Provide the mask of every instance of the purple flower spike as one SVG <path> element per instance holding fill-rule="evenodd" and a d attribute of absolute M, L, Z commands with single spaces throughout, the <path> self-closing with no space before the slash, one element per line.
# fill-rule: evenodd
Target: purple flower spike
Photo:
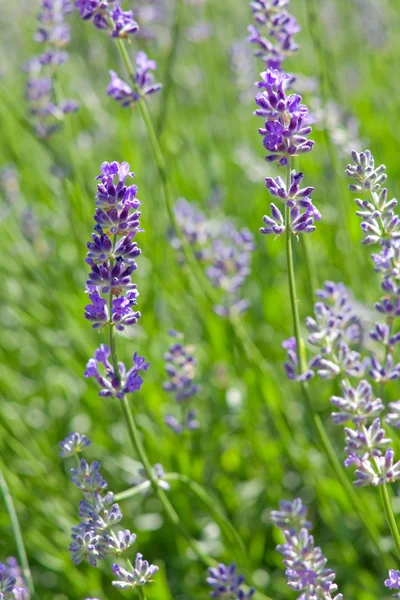
<path fill-rule="evenodd" d="M 127 38 L 131 34 L 136 33 L 139 29 L 137 22 L 133 18 L 133 11 L 123 11 L 120 6 L 120 3 L 117 3 L 114 9 L 110 12 L 114 26 L 111 35 L 117 38 Z"/>
<path fill-rule="evenodd" d="M 66 116 L 76 111 L 79 106 L 76 102 L 70 100 L 58 101 L 55 96 L 53 81 L 54 76 L 58 68 L 68 60 L 68 55 L 64 48 L 70 42 L 70 27 L 65 21 L 65 16 L 73 9 L 69 0 L 42 0 L 41 11 L 38 16 L 39 25 L 34 38 L 37 43 L 45 45 L 45 51 L 29 60 L 24 66 L 29 76 L 26 86 L 26 98 L 29 105 L 29 112 L 32 118 L 37 136 L 43 138 L 48 138 L 60 129 L 62 122 Z"/>
<path fill-rule="evenodd" d="M 253 14 L 257 26 L 252 25 L 248 27 L 249 34 L 248 41 L 256 46 L 254 54 L 263 60 L 266 68 L 275 69 L 281 69 L 284 59 L 293 54 L 298 50 L 298 46 L 294 41 L 293 36 L 301 30 L 295 18 L 284 9 L 289 4 L 288 0 L 253 0 L 250 4 Z"/>
<path fill-rule="evenodd" d="M 127 372 L 124 363 L 119 363 L 118 367 L 119 373 L 117 378 L 113 367 L 109 361 L 110 350 L 106 345 L 102 344 L 95 354 L 94 358 L 89 360 L 84 374 L 86 378 L 94 377 L 98 383 L 101 389 L 99 393 L 100 397 L 115 397 L 121 399 L 127 394 L 141 390 L 143 380 L 139 373 L 148 369 L 150 363 L 146 363 L 144 358 L 139 356 L 135 353 L 133 356 L 133 367 Z"/>
<path fill-rule="evenodd" d="M 147 55 L 143 52 L 138 52 L 136 56 L 136 68 L 134 82 L 129 84 L 122 80 L 114 71 L 110 71 L 111 80 L 106 93 L 120 103 L 122 107 L 128 107 L 142 99 L 145 96 L 154 94 L 162 88 L 162 84 L 155 83 L 153 75 L 149 72 L 156 69 L 156 61 L 148 59 Z"/>
<path fill-rule="evenodd" d="M 290 157 L 306 153 L 312 150 L 314 142 L 307 139 L 311 131 L 309 114 L 305 105 L 301 104 L 301 97 L 295 94 L 286 95 L 285 88 L 289 76 L 281 73 L 277 70 L 269 70 L 261 74 L 262 81 L 257 84 L 259 89 L 264 90 L 255 96 L 258 107 L 254 114 L 266 118 L 265 127 L 258 130 L 263 137 L 263 143 L 268 152 L 266 159 L 269 163 L 276 161 L 281 166 L 286 166 Z"/>

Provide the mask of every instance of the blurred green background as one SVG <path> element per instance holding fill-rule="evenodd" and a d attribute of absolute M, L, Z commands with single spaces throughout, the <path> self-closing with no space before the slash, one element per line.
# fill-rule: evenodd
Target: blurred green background
<path fill-rule="evenodd" d="M 116 401 L 98 398 L 96 387 L 82 378 L 85 365 L 104 336 L 93 331 L 83 317 L 86 243 L 92 232 L 96 175 L 103 160 L 128 161 L 136 174 L 145 232 L 138 241 L 143 251 L 135 277 L 139 289 L 142 318 L 132 333 L 119 336 L 119 354 L 127 363 L 135 350 L 151 361 L 144 388 L 130 400 L 153 464 L 161 461 L 166 471 L 180 471 L 198 481 L 214 496 L 244 540 L 246 552 L 225 543 L 218 526 L 196 497 L 181 484 L 173 483 L 169 496 L 185 524 L 204 551 L 224 562 L 235 561 L 257 589 L 277 600 L 295 597 L 286 587 L 280 556 L 273 550 L 280 537 L 270 524 L 269 513 L 281 498 L 301 497 L 308 504 L 316 541 L 326 553 L 343 595 L 354 600 L 384 599 L 385 568 L 330 468 L 308 419 L 298 387 L 285 380 L 281 342 L 292 333 L 283 243 L 257 234 L 269 202 L 263 179 L 275 171 L 265 162 L 253 110 L 254 83 L 262 66 L 246 45 L 247 25 L 253 21 L 246 0 L 188 0 L 182 4 L 182 19 L 176 24 L 176 6 L 171 0 L 160 0 L 163 18 L 146 26 L 154 35 L 151 40 L 133 39 L 130 54 L 141 48 L 158 61 L 157 78 L 166 88 L 151 100 L 149 108 L 156 123 L 161 125 L 160 142 L 166 157 L 173 194 L 195 202 L 210 216 L 226 215 L 255 232 L 256 249 L 244 293 L 252 304 L 242 320 L 257 347 L 274 367 L 278 385 L 248 359 L 229 322 L 216 317 L 204 294 L 193 297 L 166 237 L 169 224 L 149 143 L 138 111 L 121 108 L 106 96 L 109 68 L 124 74 L 115 44 L 74 13 L 67 18 L 72 28 L 69 62 L 59 70 L 58 84 L 64 96 L 78 100 L 82 107 L 50 141 L 38 142 L 28 124 L 24 90 L 26 75 L 19 66 L 39 50 L 33 39 L 40 0 L 13 2 L 0 0 L 1 26 L 0 89 L 1 251 L 0 322 L 0 461 L 15 501 L 39 599 L 119 598 L 122 593 L 112 588 L 109 568 L 73 567 L 68 552 L 70 529 L 77 521 L 78 490 L 69 481 L 70 462 L 59 459 L 58 441 L 74 430 L 87 434 L 93 442 L 85 457 L 100 460 L 110 489 L 117 492 L 130 487 L 140 466 L 133 455 Z M 324 218 L 308 241 L 318 285 L 326 279 L 346 282 L 368 321 L 380 289 L 367 250 L 360 245 L 361 232 L 344 174 L 350 147 L 369 147 L 378 161 L 387 164 L 389 194 L 399 192 L 400 123 L 399 119 L 400 3 L 396 0 L 295 0 L 290 8 L 302 26 L 299 53 L 286 64 L 297 75 L 305 101 L 324 117 L 314 128 L 315 149 L 300 161 L 306 184 L 315 186 L 314 199 Z M 149 600 L 208 598 L 204 568 L 193 556 L 184 539 L 166 522 L 159 502 L 150 495 L 123 501 L 124 524 L 139 535 L 134 548 L 162 569 L 146 592 Z M 201 392 L 195 400 L 202 426 L 185 445 L 162 422 L 172 403 L 163 389 L 163 358 L 170 328 L 179 329 L 196 348 Z M 317 380 L 310 383 L 313 403 L 325 422 L 341 461 L 343 457 L 343 432 L 330 426 L 330 397 L 335 387 Z M 396 569 L 391 540 L 374 489 L 359 491 L 381 529 L 381 551 Z M 294 245 L 301 318 L 313 311 L 301 244 Z M 0 560 L 16 553 L 8 516 L 0 509 Z M 284 443 L 275 416 L 279 415 L 291 433 Z M 391 400 L 399 399 L 396 382 L 390 388 Z M 135 8 L 130 0 L 123 7 Z"/>

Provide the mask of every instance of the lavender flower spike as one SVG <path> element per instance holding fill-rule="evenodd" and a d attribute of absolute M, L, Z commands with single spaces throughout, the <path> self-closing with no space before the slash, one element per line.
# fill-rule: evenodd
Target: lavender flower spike
<path fill-rule="evenodd" d="M 124 107 L 128 107 L 144 98 L 157 92 L 162 88 L 162 84 L 154 82 L 154 78 L 150 71 L 155 70 L 157 66 L 155 60 L 149 60 L 147 56 L 144 52 L 138 52 L 136 56 L 136 68 L 134 82 L 129 84 L 122 80 L 114 71 L 110 71 L 111 80 L 107 90 L 107 94 L 112 97 Z"/>
<path fill-rule="evenodd" d="M 276 523 L 280 527 L 284 527 L 286 523 L 292 528 L 284 530 L 285 543 L 277 546 L 277 551 L 284 556 L 283 564 L 286 568 L 287 586 L 299 593 L 298 600 L 324 599 L 328 600 L 343 600 L 342 594 L 337 594 L 333 599 L 332 595 L 337 591 L 337 586 L 334 582 L 335 574 L 331 569 L 326 568 L 327 560 L 320 548 L 314 546 L 314 538 L 308 532 L 309 523 L 302 523 L 305 517 L 305 510 L 300 500 L 296 500 L 291 504 L 286 502 L 281 504 L 281 510 L 273 513 Z M 297 517 L 294 521 L 293 516 Z"/>
<path fill-rule="evenodd" d="M 267 151 L 266 161 L 271 162 L 277 161 L 279 166 L 287 166 L 290 157 L 311 152 L 314 142 L 306 138 L 311 133 L 310 119 L 307 107 L 301 103 L 301 96 L 294 94 L 286 95 L 285 89 L 289 76 L 276 70 L 269 70 L 261 74 L 262 81 L 258 82 L 257 86 L 264 91 L 258 93 L 255 100 L 258 107 L 254 114 L 266 118 L 265 127 L 258 130 L 263 139 L 263 144 Z"/>

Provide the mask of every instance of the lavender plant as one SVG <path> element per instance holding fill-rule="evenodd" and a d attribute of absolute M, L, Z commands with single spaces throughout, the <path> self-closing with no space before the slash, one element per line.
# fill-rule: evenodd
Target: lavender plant
<path fill-rule="evenodd" d="M 245 591 L 243 587 L 245 580 L 244 575 L 238 575 L 235 563 L 228 566 L 221 563 L 216 567 L 209 568 L 209 575 L 207 579 L 208 585 L 212 587 L 214 590 L 210 592 L 210 596 L 216 598 L 225 598 L 228 600 L 245 600 L 251 598 L 255 594 L 255 590 L 251 588 L 249 591 Z"/>
<path fill-rule="evenodd" d="M 38 17 L 39 25 L 34 39 L 43 46 L 43 52 L 29 60 L 24 67 L 29 75 L 26 87 L 26 98 L 29 105 L 29 112 L 35 124 L 36 135 L 41 138 L 48 138 L 59 129 L 65 116 L 76 111 L 79 106 L 75 101 L 69 100 L 61 101 L 58 97 L 56 80 L 58 68 L 68 60 L 68 53 L 64 50 L 70 39 L 70 28 L 64 17 L 73 11 L 73 6 L 71 0 L 42 0 L 41 11 Z"/>
<path fill-rule="evenodd" d="M 95 567 L 108 556 L 114 557 L 118 560 L 125 557 L 126 553 L 136 541 L 136 536 L 127 529 L 121 529 L 118 525 L 123 516 L 118 503 L 114 502 L 114 493 L 106 491 L 107 485 L 100 472 L 100 463 L 96 462 L 89 464 L 84 458 L 80 458 L 80 452 L 91 443 L 87 438 L 77 433 L 70 433 L 68 437 L 60 443 L 62 457 L 76 456 L 78 460 L 77 468 L 71 470 L 71 479 L 82 493 L 83 498 L 79 505 L 79 516 L 81 520 L 78 525 L 72 528 L 72 541 L 69 548 L 73 562 L 77 565 L 84 561 Z M 122 589 L 133 589 L 139 586 L 143 586 L 152 581 L 152 577 L 157 573 L 158 567 L 143 560 L 142 555 L 137 552 L 135 566 L 126 558 L 126 567 L 117 563 L 112 564 L 112 572 L 118 578 L 111 583 L 116 587 Z"/>
<path fill-rule="evenodd" d="M 314 598 L 326 600 L 343 600 L 343 594 L 336 594 L 338 587 L 334 582 L 335 574 L 332 570 L 326 567 L 327 559 L 323 554 L 321 548 L 315 546 L 313 536 L 309 534 L 311 523 L 306 520 L 307 512 L 305 507 L 300 499 L 296 499 L 292 502 L 281 501 L 280 510 L 271 512 L 271 518 L 275 525 L 283 531 L 285 543 L 278 545 L 276 549 L 284 558 L 283 563 L 286 568 L 287 585 L 291 589 L 299 593 L 298 600 L 310 600 Z"/>
<path fill-rule="evenodd" d="M 194 350 L 193 346 L 183 345 L 182 341 L 177 341 L 170 346 L 164 356 L 165 364 L 165 371 L 169 381 L 163 382 L 163 388 L 168 392 L 174 396 L 175 400 L 181 408 L 181 415 L 180 419 L 170 414 L 166 415 L 165 422 L 176 434 L 181 434 L 184 430 L 191 431 L 197 429 L 199 426 L 196 409 L 190 408 L 190 401 L 199 392 L 199 385 L 194 382 L 196 372 L 197 362 L 193 354 Z M 183 340 L 184 335 L 173 330 L 169 332 L 171 336 L 179 340 Z"/>
<path fill-rule="evenodd" d="M 0 563 L 0 597 L 4 600 L 30 600 L 31 597 L 22 575 L 21 570 L 17 561 L 14 557 L 9 557 L 7 560 L 7 564 Z"/>
<path fill-rule="evenodd" d="M 185 256 L 182 252 L 184 242 L 188 245 L 199 264 L 203 266 L 205 274 L 211 284 L 218 292 L 214 306 L 214 310 L 219 316 L 226 317 L 239 314 L 245 311 L 249 304 L 247 300 L 240 297 L 240 289 L 250 273 L 251 254 L 254 249 L 253 234 L 247 229 L 236 229 L 232 222 L 226 218 L 222 220 L 210 219 L 194 205 L 182 198 L 176 202 L 174 210 L 176 223 L 183 240 L 171 231 L 171 245 L 180 253 L 179 260 L 184 260 Z"/>
<path fill-rule="evenodd" d="M 249 34 L 248 41 L 256 46 L 255 55 L 261 58 L 267 69 L 276 69 L 281 70 L 283 61 L 289 56 L 293 55 L 299 48 L 292 37 L 301 30 L 296 19 L 284 8 L 289 5 L 290 0 L 254 0 L 250 4 L 256 24 L 248 27 Z"/>

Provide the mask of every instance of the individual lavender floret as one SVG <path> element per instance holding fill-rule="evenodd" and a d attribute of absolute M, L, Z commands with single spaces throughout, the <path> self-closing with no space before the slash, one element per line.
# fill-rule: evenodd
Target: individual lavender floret
<path fill-rule="evenodd" d="M 314 373 L 313 371 L 309 369 L 304 373 L 299 373 L 299 366 L 296 337 L 292 337 L 282 342 L 282 346 L 287 352 L 287 359 L 284 366 L 288 379 L 304 382 L 307 381 L 313 377 Z"/>
<path fill-rule="evenodd" d="M 60 447 L 61 447 L 60 456 L 65 458 L 72 456 L 81 452 L 85 448 L 91 444 L 91 442 L 87 437 L 76 432 L 74 433 L 71 432 L 64 440 L 59 443 Z"/>
<path fill-rule="evenodd" d="M 112 37 L 119 38 L 127 38 L 131 34 L 136 33 L 139 29 L 138 23 L 134 20 L 132 11 L 123 11 L 120 6 L 120 2 L 117 2 L 114 8 L 110 11 L 110 15 L 112 19 L 113 24 L 113 28 L 111 33 Z"/>
<path fill-rule="evenodd" d="M 332 412 L 332 422 L 337 425 L 346 423 L 351 421 L 356 425 L 364 424 L 376 417 L 385 409 L 381 399 L 374 397 L 371 385 L 366 380 L 362 380 L 355 389 L 347 381 L 342 381 L 342 392 L 343 396 L 332 396 L 330 400 L 334 406 L 340 410 L 340 412 Z"/>
<path fill-rule="evenodd" d="M 128 371 L 122 362 L 118 363 L 119 371 L 119 377 L 115 376 L 113 365 L 108 361 L 111 353 L 109 347 L 102 343 L 99 349 L 96 350 L 94 358 L 89 360 L 84 374 L 86 378 L 94 377 L 97 381 L 101 388 L 98 396 L 105 397 L 115 397 L 121 399 L 127 394 L 135 392 L 140 390 L 143 383 L 143 380 L 139 373 L 148 369 L 150 363 L 146 363 L 144 358 L 139 356 L 135 353 L 132 358 L 133 362 L 132 368 Z M 104 370 L 104 375 L 101 375 L 100 370 Z"/>
<path fill-rule="evenodd" d="M 252 25 L 248 27 L 249 33 L 248 41 L 258 47 L 254 53 L 263 60 L 267 68 L 280 69 L 285 58 L 297 52 L 298 46 L 293 39 L 293 35 L 299 32 L 300 30 L 297 20 L 284 9 L 289 3 L 285 0 L 253 0 L 250 4 L 258 28 Z M 258 27 L 261 27 L 264 35 L 261 34 Z"/>
<path fill-rule="evenodd" d="M 162 88 L 162 84 L 154 82 L 154 78 L 150 71 L 155 70 L 157 66 L 155 60 L 150 60 L 144 52 L 138 52 L 136 56 L 136 68 L 134 81 L 129 84 L 122 80 L 114 71 L 110 71 L 111 80 L 106 93 L 120 103 L 122 107 L 127 107 L 137 102 L 146 96 L 151 95 L 157 92 Z"/>
<path fill-rule="evenodd" d="M 120 5 L 120 1 L 112 0 L 76 0 L 75 6 L 79 11 L 81 18 L 86 21 L 92 21 L 95 27 L 100 30 L 108 31 L 112 37 L 119 38 L 126 38 L 130 35 L 138 32 L 139 27 L 133 16 L 133 11 L 123 11 Z"/>
<path fill-rule="evenodd" d="M 76 485 L 80 489 L 84 492 L 90 494 L 99 494 L 107 487 L 107 483 L 100 474 L 100 463 L 96 461 L 89 465 L 86 460 L 82 458 L 77 469 L 71 469 L 72 478 L 71 479 Z"/>
<path fill-rule="evenodd" d="M 113 564 L 112 569 L 113 573 L 118 577 L 118 580 L 112 582 L 112 585 L 120 589 L 133 589 L 138 586 L 143 586 L 152 581 L 152 577 L 157 573 L 158 569 L 156 565 L 149 564 L 148 561 L 144 560 L 142 554 L 138 553 L 136 556 L 136 560 L 134 565 L 130 565 L 130 570 L 125 569 L 117 564 Z"/>
<path fill-rule="evenodd" d="M 268 177 L 265 179 L 267 188 L 272 196 L 276 197 L 282 200 L 289 209 L 289 223 L 285 224 L 285 220 L 284 216 L 278 207 L 272 203 L 270 204 L 271 216 L 264 215 L 263 219 L 265 227 L 259 229 L 262 234 L 271 234 L 278 236 L 287 232 L 287 229 L 296 235 L 303 233 L 312 233 L 315 229 L 315 220 L 319 221 L 321 218 L 319 211 L 315 208 L 310 197 L 314 189 L 313 187 L 299 188 L 304 175 L 293 170 L 291 173 L 291 184 L 287 191 L 285 182 L 279 177 L 275 178 Z"/>
<path fill-rule="evenodd" d="M 384 583 L 386 587 L 387 587 L 391 590 L 395 589 L 396 590 L 400 590 L 400 571 L 392 569 L 390 570 L 389 571 L 389 575 L 388 579 L 386 579 Z M 400 592 L 398 592 L 393 595 L 393 598 L 399 599 L 400 597 Z"/>
<path fill-rule="evenodd" d="M 400 429 L 400 399 L 399 401 L 393 402 L 388 405 L 390 412 L 386 415 L 385 420 L 386 423 L 391 426 L 397 429 Z"/>
<path fill-rule="evenodd" d="M 254 114 L 266 118 L 265 127 L 258 130 L 263 139 L 263 143 L 268 153 L 265 158 L 269 162 L 277 161 L 279 167 L 288 165 L 291 157 L 310 152 L 313 146 L 314 142 L 306 138 L 312 132 L 309 123 L 309 115 L 307 107 L 301 103 L 301 96 L 294 94 L 286 95 L 285 88 L 289 76 L 281 73 L 277 70 L 269 70 L 261 74 L 262 81 L 257 83 L 258 88 L 264 90 L 258 93 L 255 100 L 258 107 Z"/>
<path fill-rule="evenodd" d="M 210 592 L 210 596 L 216 598 L 225 598 L 228 600 L 244 600 L 250 598 L 254 595 L 255 591 L 254 589 L 250 589 L 247 593 L 244 591 L 243 586 L 245 579 L 243 575 L 238 575 L 237 572 L 236 565 L 232 563 L 231 565 L 227 566 L 221 563 L 216 567 L 212 567 L 208 569 L 209 575 L 206 580 L 207 582 L 214 590 Z"/>
<path fill-rule="evenodd" d="M 292 533 L 300 532 L 302 528 L 309 529 L 312 527 L 311 523 L 306 519 L 307 515 L 307 509 L 300 498 L 296 498 L 294 501 L 281 500 L 279 504 L 279 510 L 275 511 L 271 511 L 271 519 L 275 526 L 276 526 L 284 531 L 288 531 Z"/>

